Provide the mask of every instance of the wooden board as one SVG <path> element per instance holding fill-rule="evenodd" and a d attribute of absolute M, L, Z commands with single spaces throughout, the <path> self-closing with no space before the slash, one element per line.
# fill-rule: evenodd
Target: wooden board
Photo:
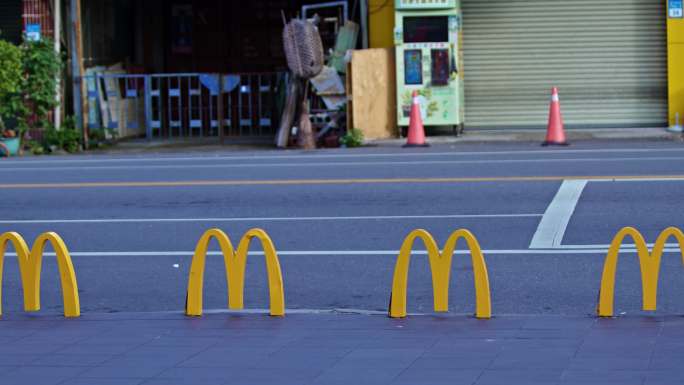
<path fill-rule="evenodd" d="M 348 88 L 349 98 L 353 105 L 352 116 L 352 128 L 360 129 L 364 135 L 365 139 L 382 139 L 398 137 L 396 114 L 395 69 L 394 48 L 379 48 L 375 49 L 359 50 L 353 51 L 351 65 L 351 73 L 347 76 L 352 78 Z"/>

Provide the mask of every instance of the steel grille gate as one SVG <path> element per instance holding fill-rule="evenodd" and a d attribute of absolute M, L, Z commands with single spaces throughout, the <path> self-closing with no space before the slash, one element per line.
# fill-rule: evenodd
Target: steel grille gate
<path fill-rule="evenodd" d="M 98 73 L 84 77 L 88 90 L 88 109 L 90 113 L 88 125 L 90 129 L 105 128 L 113 130 L 120 136 L 144 136 L 148 138 L 214 137 L 219 136 L 219 117 L 223 117 L 224 136 L 259 137 L 274 135 L 277 121 L 276 101 L 278 89 L 287 73 L 235 74 L 223 75 L 223 92 L 219 94 L 219 74 L 184 73 L 174 74 L 122 74 Z"/>

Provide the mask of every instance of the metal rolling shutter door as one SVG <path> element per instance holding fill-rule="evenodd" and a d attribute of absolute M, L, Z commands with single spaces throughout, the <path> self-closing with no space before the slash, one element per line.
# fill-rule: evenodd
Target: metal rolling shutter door
<path fill-rule="evenodd" d="M 551 86 L 559 87 L 563 116 L 568 127 L 618 127 L 665 126 L 667 119 L 667 61 L 666 51 L 665 2 L 661 0 L 567 0 L 563 1 L 531 0 L 463 0 L 466 110 L 466 126 L 472 128 L 485 127 L 540 128 L 546 125 Z"/>

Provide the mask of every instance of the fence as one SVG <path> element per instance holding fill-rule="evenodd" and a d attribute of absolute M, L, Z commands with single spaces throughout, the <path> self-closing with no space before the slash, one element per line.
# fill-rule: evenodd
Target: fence
<path fill-rule="evenodd" d="M 127 74 L 108 71 L 87 74 L 84 78 L 87 89 L 88 113 L 88 125 L 90 129 L 105 128 L 113 130 L 121 137 L 145 135 L 146 139 L 192 137 L 259 137 L 275 135 L 275 126 L 278 122 L 280 100 L 283 96 L 287 73 L 238 74 L 222 75 L 222 82 L 218 74 L 183 73 L 175 74 Z M 219 120 L 223 121 L 223 133 L 219 129 Z M 219 84 L 223 84 L 223 92 L 219 93 Z"/>
<path fill-rule="evenodd" d="M 43 37 L 49 37 L 53 39 L 54 35 L 52 7 L 49 0 L 22 0 L 22 11 L 23 31 L 31 37 L 35 37 L 31 35 L 38 33 Z"/>

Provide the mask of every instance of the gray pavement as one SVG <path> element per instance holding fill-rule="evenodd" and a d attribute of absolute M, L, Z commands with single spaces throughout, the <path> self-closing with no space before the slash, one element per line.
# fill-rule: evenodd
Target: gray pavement
<path fill-rule="evenodd" d="M 161 154 L 96 155 L 3 160 L 0 165 L 0 231 L 19 231 L 29 242 L 43 231 L 58 231 L 70 249 L 78 281 L 83 318 L 63 320 L 57 266 L 50 254 L 43 259 L 42 312 L 30 315 L 22 312 L 22 290 L 16 258 L 10 249 L 4 261 L 3 316 L 0 322 L 0 384 L 443 384 L 675 384 L 684 381 L 684 370 L 677 357 L 684 352 L 682 325 L 684 280 L 678 247 L 669 244 L 663 257 L 657 313 L 648 315 L 641 313 L 641 282 L 635 254 L 627 248 L 618 266 L 614 319 L 597 319 L 594 315 L 606 246 L 622 226 L 637 226 L 651 243 L 667 225 L 683 228 L 681 191 L 684 186 L 684 147 L 674 141 L 642 140 L 610 142 L 581 142 L 568 148 L 543 148 L 529 143 L 443 144 L 419 150 L 385 147 L 324 151 L 169 152 Z M 226 294 L 225 274 L 217 245 L 212 246 L 205 277 L 204 306 L 210 313 L 199 319 L 182 316 L 189 267 L 196 241 L 211 226 L 225 230 L 235 240 L 250 227 L 263 227 L 275 241 L 283 272 L 287 316 L 273 319 L 258 312 L 269 305 L 266 275 L 258 243 L 248 261 L 244 303 L 253 313 L 224 313 Z M 491 283 L 493 319 L 485 321 L 462 315 L 474 313 L 472 266 L 466 253 L 455 254 L 449 295 L 451 314 L 432 314 L 432 285 L 423 247 L 417 244 L 409 277 L 408 310 L 418 314 L 403 320 L 388 319 L 386 313 L 397 250 L 407 233 L 416 228 L 428 229 L 440 244 L 457 228 L 470 228 L 483 246 Z M 575 201 L 557 198 L 569 179 L 586 180 Z M 543 239 L 539 248 L 531 243 L 550 222 L 554 241 Z"/>
<path fill-rule="evenodd" d="M 267 138 L 261 142 L 246 143 L 232 138 L 227 138 L 224 145 L 220 145 L 217 138 L 185 138 L 180 140 L 158 139 L 151 140 L 141 139 L 131 139 L 122 141 L 111 147 L 94 151 L 104 154 L 136 154 L 153 152 L 164 153 L 184 151 L 200 151 L 204 152 L 221 151 L 243 151 L 272 149 L 272 140 Z M 524 143 L 537 145 L 543 140 L 546 133 L 544 129 L 515 129 L 511 128 L 499 129 L 473 130 L 467 129 L 464 134 L 457 137 L 453 136 L 451 130 L 435 130 L 431 131 L 428 127 L 428 141 L 434 145 L 457 144 L 477 145 L 514 143 L 519 144 Z M 568 140 L 573 143 L 593 141 L 601 141 L 608 144 L 612 143 L 638 140 L 681 141 L 681 134 L 673 134 L 668 132 L 662 127 L 642 128 L 605 128 L 599 129 L 595 128 L 575 128 L 565 129 Z M 407 141 L 403 138 L 391 138 L 385 139 L 368 141 L 367 145 L 373 146 L 392 147 L 402 146 Z"/>
<path fill-rule="evenodd" d="M 537 145 L 522 144 L 518 147 L 491 145 L 486 146 L 444 145 L 422 150 L 404 150 L 400 148 L 386 148 L 320 151 L 306 153 L 301 151 L 275 152 L 270 151 L 233 154 L 229 153 L 157 155 L 139 156 L 78 156 L 70 158 L 39 158 L 4 161 L 0 173 L 5 183 L 151 182 L 194 181 L 233 181 L 356 178 L 407 178 L 544 176 L 548 177 L 575 176 L 652 175 L 675 175 L 680 173 L 684 152 L 681 144 L 672 142 L 632 142 L 625 148 L 597 147 L 593 144 L 578 145 L 567 148 L 541 148 Z"/>
<path fill-rule="evenodd" d="M 668 316 L 602 319 L 576 316 L 500 316 L 488 321 L 464 316 L 412 316 L 398 321 L 382 315 L 337 314 L 290 314 L 278 319 L 256 314 L 213 314 L 198 318 L 188 318 L 176 313 L 129 313 L 116 315 L 89 314 L 80 319 L 65 320 L 48 315 L 7 317 L 0 322 L 0 384 L 68 385 L 93 384 L 162 384 L 166 385 L 235 384 L 420 384 L 425 385 L 448 384 L 490 385 L 527 384 L 592 384 L 651 385 L 674 384 L 684 382 L 684 370 L 680 358 L 684 351 L 684 318 Z"/>
<path fill-rule="evenodd" d="M 84 312 L 172 311 L 182 309 L 192 251 L 204 230 L 219 226 L 235 239 L 252 226 L 268 230 L 280 253 L 288 309 L 344 309 L 386 310 L 396 253 L 405 235 L 415 228 L 428 228 L 441 243 L 456 228 L 469 228 L 479 239 L 489 266 L 494 314 L 540 314 L 582 315 L 593 314 L 607 244 L 622 226 L 637 226 L 651 243 L 666 226 L 683 227 L 681 193 L 684 182 L 684 146 L 668 141 L 627 141 L 619 142 L 582 142 L 567 148 L 545 148 L 525 143 L 438 145 L 428 149 L 367 148 L 345 151 L 228 152 L 52 157 L 12 160 L 0 162 L 0 231 L 20 231 L 29 241 L 44 231 L 58 231 L 72 251 Z M 582 176 L 680 176 L 678 180 L 588 182 L 571 216 L 560 246 L 539 250 L 529 249 L 530 242 L 565 177 Z M 663 314 L 684 313 L 684 305 L 679 294 L 684 290 L 684 276 L 675 248 L 664 255 L 658 308 Z M 638 266 L 633 254 L 626 253 L 619 265 L 615 311 L 631 314 L 639 312 L 640 286 Z M 409 311 L 430 312 L 432 290 L 425 255 L 416 255 L 410 272 Z M 473 293 L 471 266 L 466 254 L 454 257 L 451 310 L 471 313 Z M 246 302 L 249 308 L 264 308 L 269 304 L 262 257 L 255 255 L 248 260 Z M 225 308 L 225 280 L 221 258 L 214 254 L 209 258 L 205 294 L 206 308 Z M 4 299 L 6 312 L 21 312 L 21 288 L 16 260 L 11 256 L 6 260 Z M 292 185 L 235 185 L 127 186 L 128 181 L 226 181 L 243 180 L 292 181 Z M 61 305 L 55 260 L 46 257 L 43 278 L 43 307 L 56 312 Z M 316 178 L 386 178 L 388 183 L 315 184 Z M 31 186 L 31 184 L 61 182 L 89 183 L 93 181 L 120 182 L 123 186 L 93 187 Z M 420 181 L 423 176 L 444 178 L 483 177 L 494 179 L 445 182 Z M 553 176 L 540 181 L 498 179 L 525 176 Z M 391 178 L 420 178 L 412 183 L 392 182 Z M 29 183 L 23 188 L 3 188 L 10 183 Z M 292 179 L 311 179 L 313 184 L 301 184 Z"/>

